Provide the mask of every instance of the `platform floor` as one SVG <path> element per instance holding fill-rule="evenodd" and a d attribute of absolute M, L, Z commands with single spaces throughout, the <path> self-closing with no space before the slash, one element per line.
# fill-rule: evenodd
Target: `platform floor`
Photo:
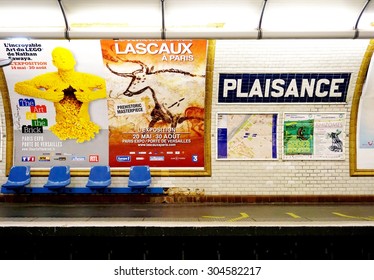
<path fill-rule="evenodd" d="M 29 227 L 56 227 L 63 226 L 72 227 L 95 226 L 100 227 L 133 226 L 184 227 L 209 227 L 213 226 L 236 227 L 258 227 L 262 226 L 275 227 L 287 227 L 302 226 L 307 227 L 360 226 L 369 227 L 374 226 L 374 204 L 253 204 L 146 204 L 88 204 L 56 205 L 50 204 L 0 203 L 0 227 L 16 226 Z"/>
<path fill-rule="evenodd" d="M 0 259 L 374 259 L 374 204 L 197 204 L 113 204 L 109 205 L 79 204 L 64 205 L 13 203 L 0 203 Z"/>

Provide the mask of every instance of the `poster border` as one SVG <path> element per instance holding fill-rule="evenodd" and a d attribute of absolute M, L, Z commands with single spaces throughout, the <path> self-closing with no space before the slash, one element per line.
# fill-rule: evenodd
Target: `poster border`
<path fill-rule="evenodd" d="M 357 164 L 357 133 L 358 113 L 358 109 L 361 96 L 365 80 L 366 80 L 367 73 L 374 50 L 374 39 L 370 40 L 363 57 L 361 65 L 359 71 L 352 101 L 349 127 L 350 131 L 349 136 L 349 156 L 350 176 L 374 176 L 374 169 L 358 169 Z"/>
<path fill-rule="evenodd" d="M 347 113 L 345 112 L 333 112 L 329 111 L 325 112 L 308 112 L 302 111 L 304 112 L 283 112 L 282 127 L 281 129 L 282 131 L 281 135 L 282 139 L 282 161 L 345 161 L 346 159 L 344 150 L 343 151 L 343 158 L 339 159 L 325 158 L 285 158 L 284 149 L 285 145 L 284 144 L 284 129 L 285 115 L 288 114 L 313 114 L 311 115 L 320 114 L 343 114 L 345 120 Z M 344 139 L 343 144 L 344 149 L 345 149 L 347 149 L 347 145 L 345 139 Z M 346 137 L 346 133 L 345 132 L 344 138 L 345 138 Z M 347 122 L 344 122 L 344 126 L 345 124 Z"/>
<path fill-rule="evenodd" d="M 214 158 L 218 161 L 275 161 L 280 160 L 278 147 L 279 147 L 278 135 L 279 117 L 279 112 L 217 112 L 216 115 L 216 132 L 215 130 L 216 138 L 216 149 L 215 154 L 216 158 Z M 278 116 L 277 117 L 276 130 L 277 131 L 276 140 L 276 144 L 277 154 L 276 158 L 258 158 L 250 159 L 252 158 L 244 159 L 235 159 L 225 158 L 227 159 L 218 158 L 218 148 L 217 144 L 218 138 L 218 132 L 217 134 L 218 128 L 218 115 L 220 114 L 233 115 L 255 115 L 253 114 L 262 115 L 269 114 Z"/>
<path fill-rule="evenodd" d="M 6 136 L 5 161 L 5 171 L 7 175 L 8 175 L 13 162 L 13 120 L 11 108 L 10 99 L 9 93 L 3 68 L 0 68 L 0 89 L 2 97 L 5 119 L 5 132 L 4 136 Z"/>
<path fill-rule="evenodd" d="M 151 175 L 154 176 L 168 177 L 187 176 L 211 176 L 211 119 L 212 97 L 215 54 L 216 40 L 207 40 L 206 72 L 205 95 L 204 146 L 204 167 L 200 169 L 186 168 L 167 168 L 159 169 L 151 168 Z M 9 93 L 3 69 L 1 67 L 0 72 L 0 89 L 2 96 L 5 115 L 6 135 L 6 165 L 5 170 L 7 177 L 13 164 L 13 146 L 14 142 L 13 131 L 13 120 Z M 71 176 L 88 176 L 91 168 L 71 168 Z M 128 176 L 129 174 L 130 168 L 111 168 L 111 176 Z M 31 168 L 31 176 L 48 176 L 50 168 Z"/>

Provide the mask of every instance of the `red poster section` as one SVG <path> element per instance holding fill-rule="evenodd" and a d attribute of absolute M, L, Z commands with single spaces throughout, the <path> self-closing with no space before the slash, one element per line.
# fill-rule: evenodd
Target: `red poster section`
<path fill-rule="evenodd" d="M 204 121 L 206 96 L 205 91 L 207 48 L 207 40 L 102 40 L 101 44 L 104 63 L 108 73 L 106 78 L 108 99 L 109 139 L 109 163 L 111 167 L 129 167 L 133 165 L 148 165 L 152 167 L 204 169 Z"/>

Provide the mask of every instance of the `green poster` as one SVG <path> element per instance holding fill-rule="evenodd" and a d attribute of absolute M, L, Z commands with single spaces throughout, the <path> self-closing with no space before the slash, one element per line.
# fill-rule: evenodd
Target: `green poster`
<path fill-rule="evenodd" d="M 294 121 L 284 121 L 284 155 L 313 155 L 313 142 L 314 124 L 314 120 L 300 120 Z"/>

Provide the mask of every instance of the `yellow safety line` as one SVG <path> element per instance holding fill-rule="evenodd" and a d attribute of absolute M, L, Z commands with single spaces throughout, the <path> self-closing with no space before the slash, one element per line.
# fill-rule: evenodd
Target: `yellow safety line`
<path fill-rule="evenodd" d="M 301 217 L 293 213 L 289 212 L 285 213 L 293 218 L 297 219 L 301 218 Z"/>
<path fill-rule="evenodd" d="M 249 218 L 249 215 L 243 212 L 244 213 L 240 213 L 241 216 L 239 217 L 228 220 L 229 222 L 233 222 L 244 219 Z"/>
<path fill-rule="evenodd" d="M 347 215 L 340 213 L 336 212 L 332 212 L 332 214 L 345 218 L 356 219 L 360 219 L 370 221 L 374 221 L 374 218 L 373 217 L 369 217 L 353 216 Z"/>

